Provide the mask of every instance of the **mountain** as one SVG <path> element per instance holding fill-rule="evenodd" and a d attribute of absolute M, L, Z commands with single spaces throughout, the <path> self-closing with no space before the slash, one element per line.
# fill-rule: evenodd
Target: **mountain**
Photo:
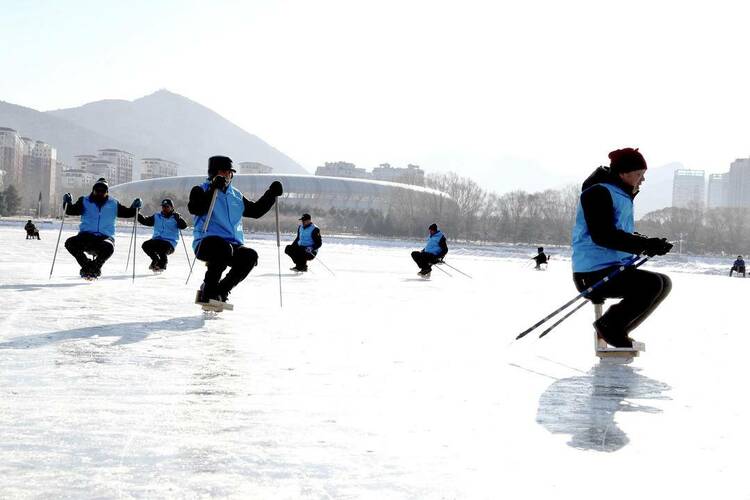
<path fill-rule="evenodd" d="M 112 138 L 57 117 L 29 108 L 5 102 L 0 101 L 0 126 L 7 127 L 17 130 L 20 135 L 43 141 L 54 146 L 58 152 L 58 159 L 69 165 L 73 165 L 73 156 L 88 153 L 95 153 L 97 149 L 116 148 L 132 151 L 137 149 L 136 145 L 125 141 Z"/>
<path fill-rule="evenodd" d="M 206 107 L 182 96 L 163 90 L 153 94 L 133 101 L 117 100 L 98 101 L 74 108 L 42 112 L 0 101 L 0 126 L 16 129 L 23 136 L 45 141 L 57 148 L 59 159 L 72 166 L 74 155 L 96 153 L 96 149 L 111 148 L 122 149 L 133 153 L 137 159 L 145 157 L 159 157 L 180 163 L 180 175 L 205 174 L 208 156 L 220 154 L 229 156 L 237 163 L 244 161 L 256 161 L 270 166 L 280 173 L 307 173 L 305 169 L 291 158 L 250 133 L 246 132 Z M 134 179 L 138 178 L 140 162 L 136 161 Z"/>
<path fill-rule="evenodd" d="M 645 179 L 641 191 L 637 196 L 634 203 L 635 209 L 635 218 L 639 219 L 649 212 L 672 206 L 672 192 L 674 173 L 677 169 L 681 169 L 685 167 L 680 163 L 674 162 L 654 168 L 649 168 L 646 172 Z"/>
<path fill-rule="evenodd" d="M 60 118 L 110 137 L 115 137 L 128 144 L 136 144 L 134 153 L 138 157 L 155 156 L 179 162 L 181 174 L 201 174 L 205 172 L 207 157 L 222 154 L 232 157 L 235 162 L 246 161 L 255 161 L 271 166 L 279 173 L 307 173 L 304 168 L 289 157 L 255 136 L 246 132 L 208 108 L 187 98 L 165 90 L 161 90 L 133 101 L 117 100 L 104 100 L 91 103 L 79 107 L 46 112 L 51 116 Z"/>

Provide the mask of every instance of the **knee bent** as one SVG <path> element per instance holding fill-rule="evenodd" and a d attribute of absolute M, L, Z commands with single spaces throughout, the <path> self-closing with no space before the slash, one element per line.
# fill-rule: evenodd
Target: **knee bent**
<path fill-rule="evenodd" d="M 657 273 L 658 275 L 662 280 L 662 290 L 660 295 L 661 297 L 665 297 L 671 292 L 672 286 L 672 282 L 669 276 L 659 273 Z"/>
<path fill-rule="evenodd" d="M 247 249 L 245 258 L 250 265 L 250 268 L 254 267 L 257 265 L 259 257 L 256 251 L 252 249 L 248 248 Z"/>

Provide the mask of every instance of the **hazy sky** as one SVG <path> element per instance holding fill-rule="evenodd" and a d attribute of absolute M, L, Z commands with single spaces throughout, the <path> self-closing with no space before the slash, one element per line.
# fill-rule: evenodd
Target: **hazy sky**
<path fill-rule="evenodd" d="M 748 2 L 632 1 L 392 1 L 322 0 L 282 1 L 0 1 L 0 100 L 44 110 L 75 106 L 105 98 L 135 99 L 163 87 L 202 103 L 293 157 L 310 171 L 325 161 L 348 160 L 368 169 L 384 161 L 399 166 L 417 162 L 428 172 L 454 170 L 499 191 L 517 188 L 536 189 L 560 184 L 562 178 L 581 179 L 615 147 L 639 146 L 652 166 L 679 160 L 687 167 L 724 172 L 734 158 L 750 156 L 747 32 Z"/>

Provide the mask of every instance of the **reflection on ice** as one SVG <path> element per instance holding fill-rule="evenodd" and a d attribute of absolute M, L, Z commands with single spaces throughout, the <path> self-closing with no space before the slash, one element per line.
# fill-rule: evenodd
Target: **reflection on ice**
<path fill-rule="evenodd" d="M 649 413 L 659 413 L 661 409 L 636 404 L 628 401 L 632 399 L 670 399 L 662 393 L 671 390 L 669 386 L 662 382 L 637 374 L 635 369 L 626 365 L 603 362 L 595 366 L 585 375 L 562 379 L 553 383 L 540 397 L 536 421 L 552 433 L 571 434 L 569 446 L 580 449 L 610 452 L 617 451 L 629 443 L 628 435 L 615 423 L 615 414 L 620 411 L 633 411 Z"/>

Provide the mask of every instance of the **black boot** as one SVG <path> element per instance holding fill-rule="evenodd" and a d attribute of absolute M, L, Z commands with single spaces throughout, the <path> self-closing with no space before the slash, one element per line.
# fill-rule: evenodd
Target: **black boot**
<path fill-rule="evenodd" d="M 209 300 L 221 300 L 220 294 L 216 291 L 215 287 L 206 286 L 205 282 L 201 285 L 198 296 L 199 297 L 198 302 L 209 303 Z"/>
<path fill-rule="evenodd" d="M 82 267 L 79 274 L 84 279 L 88 280 L 92 280 L 98 278 L 101 274 L 91 263 Z"/>
<path fill-rule="evenodd" d="M 593 323 L 593 325 L 599 337 L 603 339 L 608 344 L 614 347 L 621 348 L 633 348 L 633 341 L 624 330 L 617 329 L 606 325 L 606 322 L 602 322 L 601 318 Z"/>

